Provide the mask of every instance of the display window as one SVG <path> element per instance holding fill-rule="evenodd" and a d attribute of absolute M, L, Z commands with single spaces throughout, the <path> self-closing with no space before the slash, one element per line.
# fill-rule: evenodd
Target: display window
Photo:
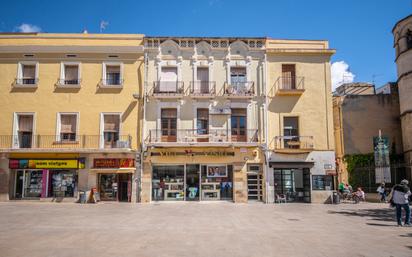
<path fill-rule="evenodd" d="M 23 196 L 26 197 L 31 197 L 40 198 L 42 195 L 43 174 L 42 170 L 27 170 L 25 171 L 24 180 L 24 192 Z"/>
<path fill-rule="evenodd" d="M 233 165 L 201 165 L 201 200 L 233 200 Z"/>
<path fill-rule="evenodd" d="M 123 174 L 112 173 L 108 174 L 99 174 L 99 186 L 100 200 L 105 201 L 119 201 L 130 202 L 131 200 L 132 185 L 131 180 L 131 174 Z"/>
<path fill-rule="evenodd" d="M 185 168 L 184 165 L 166 165 L 162 166 L 153 166 L 152 191 L 152 198 L 154 201 L 171 200 L 184 200 L 184 172 Z"/>
<path fill-rule="evenodd" d="M 64 171 L 58 170 L 51 170 L 49 174 L 50 182 L 49 192 L 49 196 L 56 197 L 74 197 L 74 195 L 76 184 L 76 175 L 75 171 L 65 170 Z"/>

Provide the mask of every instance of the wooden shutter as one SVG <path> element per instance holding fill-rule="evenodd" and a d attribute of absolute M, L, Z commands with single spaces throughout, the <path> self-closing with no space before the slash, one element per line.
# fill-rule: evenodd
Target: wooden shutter
<path fill-rule="evenodd" d="M 65 79 L 68 80 L 77 80 L 78 78 L 78 66 L 76 65 L 65 65 Z"/>
<path fill-rule="evenodd" d="M 31 115 L 19 115 L 18 119 L 19 125 L 19 131 L 22 132 L 32 132 L 33 128 L 33 116 Z"/>
<path fill-rule="evenodd" d="M 36 66 L 34 65 L 23 65 L 23 78 L 35 78 L 35 72 Z"/>
<path fill-rule="evenodd" d="M 61 133 L 76 133 L 76 130 L 77 116 L 73 114 L 65 114 L 60 116 L 61 126 Z"/>
<path fill-rule="evenodd" d="M 104 115 L 104 131 L 107 132 L 117 132 L 119 131 L 120 119 L 120 115 Z"/>

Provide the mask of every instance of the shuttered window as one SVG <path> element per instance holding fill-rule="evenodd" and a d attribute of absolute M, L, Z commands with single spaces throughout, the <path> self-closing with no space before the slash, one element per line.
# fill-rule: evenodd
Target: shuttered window
<path fill-rule="evenodd" d="M 111 115 L 104 115 L 104 132 L 119 132 L 120 120 L 120 115 L 113 115 L 109 114 Z"/>
<path fill-rule="evenodd" d="M 33 116 L 31 115 L 19 115 L 18 118 L 18 124 L 19 132 L 32 132 L 33 130 Z"/>
<path fill-rule="evenodd" d="M 60 132 L 61 140 L 64 141 L 74 141 L 76 140 L 77 122 L 77 115 L 73 114 L 61 114 L 60 117 Z"/>

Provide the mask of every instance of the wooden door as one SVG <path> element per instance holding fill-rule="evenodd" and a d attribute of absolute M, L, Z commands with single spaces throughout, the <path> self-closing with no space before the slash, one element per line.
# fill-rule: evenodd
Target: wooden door
<path fill-rule="evenodd" d="M 164 142 L 176 142 L 177 137 L 177 109 L 162 109 L 161 114 L 161 141 Z"/>

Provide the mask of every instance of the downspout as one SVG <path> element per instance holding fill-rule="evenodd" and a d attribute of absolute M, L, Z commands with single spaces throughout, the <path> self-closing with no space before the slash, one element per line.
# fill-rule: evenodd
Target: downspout
<path fill-rule="evenodd" d="M 269 202 L 269 186 L 270 182 L 268 177 L 269 171 L 269 165 L 268 158 L 269 160 L 268 139 L 268 111 L 267 80 L 267 55 L 265 52 L 264 57 L 264 62 L 263 71 L 264 81 L 263 85 L 264 97 L 265 101 L 263 110 L 264 112 L 264 116 L 263 114 L 264 120 L 263 124 L 264 126 L 264 133 L 265 143 L 263 144 L 264 148 L 263 152 L 264 152 L 265 163 L 264 167 L 265 183 L 265 203 L 268 204 Z"/>
<path fill-rule="evenodd" d="M 141 139 L 142 143 L 142 149 L 140 170 L 139 187 L 139 197 L 138 201 L 141 202 L 142 183 L 143 171 L 143 166 L 144 162 L 145 154 L 147 151 L 145 141 L 146 132 L 145 134 L 146 107 L 146 103 L 147 95 L 146 96 L 147 88 L 148 64 L 148 60 L 147 53 L 144 49 L 144 77 L 143 81 L 144 85 L 143 87 L 144 89 L 142 93 L 143 95 L 143 113 L 141 131 L 142 129 L 141 135 L 142 135 Z"/>

